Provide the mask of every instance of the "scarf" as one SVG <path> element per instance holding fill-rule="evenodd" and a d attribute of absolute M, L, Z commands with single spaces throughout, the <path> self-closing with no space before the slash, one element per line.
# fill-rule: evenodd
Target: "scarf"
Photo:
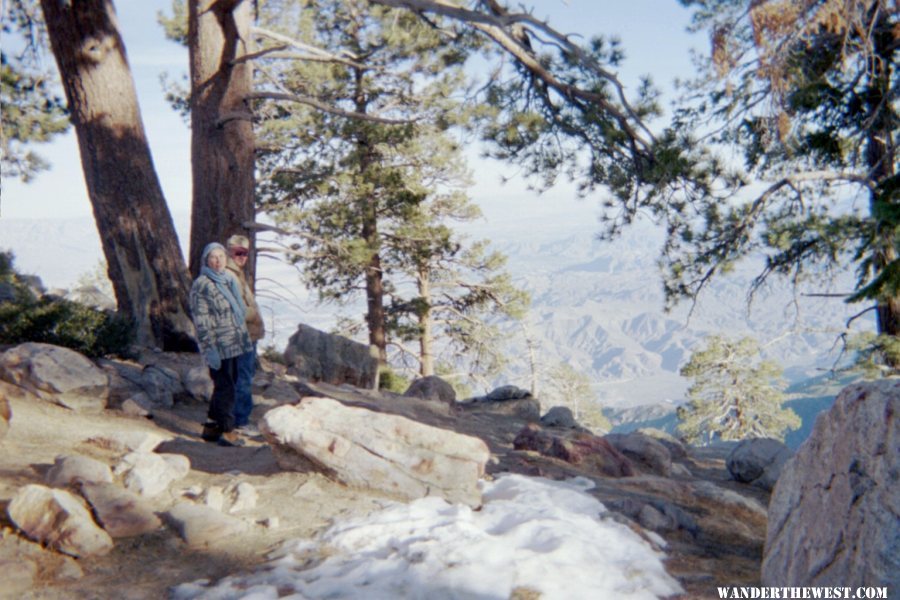
<path fill-rule="evenodd" d="M 226 299 L 231 307 L 239 323 L 244 323 L 246 312 L 246 307 L 243 301 L 239 283 L 235 277 L 225 269 L 221 272 L 214 271 L 207 264 L 207 259 L 210 252 L 217 248 L 224 250 L 224 247 L 220 244 L 214 242 L 209 244 L 205 247 L 201 257 L 201 275 L 205 276 L 211 280 Z"/>

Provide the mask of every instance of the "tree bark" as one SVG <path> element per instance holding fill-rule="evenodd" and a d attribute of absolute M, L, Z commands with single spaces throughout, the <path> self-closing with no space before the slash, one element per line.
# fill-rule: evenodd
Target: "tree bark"
<path fill-rule="evenodd" d="M 387 363 L 383 276 L 380 253 L 374 250 L 365 271 L 367 310 L 366 319 L 369 331 L 370 346 L 377 350 L 377 355 L 380 365 L 384 367 Z M 377 248 L 378 240 L 377 219 L 374 214 L 369 216 L 363 225 L 363 236 L 368 245 L 373 248 Z M 374 213 L 374 206 L 371 212 Z"/>
<path fill-rule="evenodd" d="M 419 340 L 420 344 L 420 374 L 424 377 L 434 375 L 434 358 L 433 317 L 431 305 L 431 295 L 429 275 L 427 269 L 422 268 L 418 274 L 418 287 L 419 295 L 425 306 L 422 312 L 419 316 L 420 336 Z"/>
<path fill-rule="evenodd" d="M 873 125 L 870 129 L 866 144 L 866 162 L 873 180 L 879 184 L 871 193 L 871 213 L 878 221 L 876 225 L 880 246 L 875 252 L 876 268 L 881 271 L 898 258 L 894 222 L 881 222 L 882 215 L 890 215 L 895 209 L 897 192 L 888 191 L 885 184 L 896 176 L 896 149 L 893 137 L 896 126 L 896 115 L 890 108 L 891 104 L 888 98 L 895 64 L 894 54 L 896 45 L 890 20 L 883 14 L 875 25 L 874 41 L 875 51 L 869 60 L 871 81 L 866 99 Z M 895 336 L 900 335 L 900 297 L 894 296 L 880 299 L 877 304 L 877 327 L 879 333 Z"/>
<path fill-rule="evenodd" d="M 175 229 L 155 171 L 142 122 L 135 88 L 111 0 L 81 0 L 74 2 L 59 0 L 40 0 L 78 141 L 82 165 L 97 227 L 120 311 L 132 318 L 136 326 L 138 343 L 168 350 L 195 350 L 194 331 L 189 315 L 187 294 L 190 281 Z"/>
<path fill-rule="evenodd" d="M 255 221 L 254 137 L 250 110 L 245 101 L 252 90 L 252 67 L 250 62 L 235 62 L 250 52 L 251 6 L 249 0 L 189 0 L 188 42 L 190 55 L 193 196 L 190 241 L 190 270 L 195 277 L 199 272 L 202 250 L 210 242 L 224 243 L 232 234 L 242 234 L 250 239 L 252 251 L 255 247 L 254 230 L 246 228 L 245 224 Z M 251 251 L 246 270 L 249 282 L 255 281 L 255 252 Z"/>

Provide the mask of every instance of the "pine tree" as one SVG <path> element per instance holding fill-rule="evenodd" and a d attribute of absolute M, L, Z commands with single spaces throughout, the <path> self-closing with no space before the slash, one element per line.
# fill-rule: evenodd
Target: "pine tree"
<path fill-rule="evenodd" d="M 592 388 L 590 380 L 586 374 L 575 369 L 567 363 L 560 362 L 548 372 L 546 379 L 542 388 L 541 400 L 544 410 L 557 406 L 565 406 L 571 410 L 576 421 L 583 426 L 598 432 L 608 432 L 612 427 L 611 423 L 603 413 L 596 394 Z"/>
<path fill-rule="evenodd" d="M 0 137 L 0 162 L 3 178 L 19 178 L 27 183 L 40 172 L 49 168 L 47 161 L 29 148 L 30 144 L 48 142 L 55 136 L 66 131 L 69 126 L 63 101 L 59 94 L 57 78 L 41 65 L 47 49 L 46 30 L 36 0 L 12 0 L 3 4 L 3 12 L 0 16 L 0 26 L 6 41 L 0 55 Z M 20 52 L 10 54 L 8 39 L 19 35 L 24 42 Z"/>
<path fill-rule="evenodd" d="M 755 339 L 747 337 L 735 342 L 720 336 L 712 336 L 707 342 L 706 347 L 693 353 L 688 363 L 681 368 L 681 375 L 695 380 L 688 391 L 689 402 L 679 407 L 677 414 L 680 422 L 678 429 L 685 439 L 692 443 L 707 443 L 716 439 L 737 440 L 753 437 L 770 437 L 783 440 L 787 431 L 800 427 L 800 418 L 790 409 L 783 408 L 784 396 L 779 388 L 782 371 L 776 363 L 760 359 L 760 347 Z"/>
<path fill-rule="evenodd" d="M 451 247 L 430 237 L 441 226 L 433 222 L 427 236 L 410 232 L 413 223 L 432 213 L 431 209 L 458 196 L 467 179 L 458 144 L 446 131 L 465 116 L 458 99 L 465 84 L 461 69 L 466 47 L 448 45 L 438 32 L 408 12 L 373 7 L 359 0 L 348 2 L 283 2 L 280 10 L 263 16 L 270 39 L 285 40 L 309 53 L 304 59 L 271 65 L 262 71 L 268 87 L 254 96 L 267 102 L 258 109 L 263 118 L 260 137 L 266 148 L 261 154 L 261 198 L 265 209 L 275 216 L 282 228 L 293 228 L 301 240 L 297 245 L 307 282 L 325 299 L 344 299 L 363 288 L 367 302 L 366 319 L 370 344 L 377 349 L 383 362 L 387 361 L 389 299 L 398 293 L 397 278 L 417 270 L 411 257 L 445 252 Z M 423 245 L 420 255 L 408 250 L 412 239 Z M 288 107 L 284 102 L 294 100 L 300 108 Z M 408 294 L 398 304 L 412 302 Z"/>
<path fill-rule="evenodd" d="M 796 283 L 807 278 L 821 281 L 823 271 L 856 267 L 858 277 L 856 292 L 849 301 L 874 300 L 879 334 L 900 335 L 900 235 L 897 140 L 900 79 L 897 75 L 897 32 L 900 20 L 895 3 L 887 0 L 799 2 L 740 0 L 686 0 L 694 12 L 694 29 L 709 32 L 713 51 L 700 65 L 702 77 L 689 83 L 676 126 L 708 130 L 705 142 L 720 144 L 744 157 L 740 186 L 753 182 L 764 184 L 761 192 L 743 192 L 739 198 L 710 194 L 670 224 L 671 239 L 666 250 L 667 290 L 671 296 L 695 296 L 714 276 L 745 256 L 765 254 L 766 264 L 753 286 L 760 286 L 771 274 L 783 274 Z"/>

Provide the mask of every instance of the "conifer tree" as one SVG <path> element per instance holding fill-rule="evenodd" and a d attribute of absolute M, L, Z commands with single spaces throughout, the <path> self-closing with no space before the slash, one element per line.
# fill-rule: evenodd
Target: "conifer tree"
<path fill-rule="evenodd" d="M 716 439 L 733 440 L 755 437 L 770 437 L 783 440 L 787 431 L 800 427 L 800 419 L 791 409 L 783 408 L 784 396 L 779 388 L 782 370 L 775 362 L 760 359 L 760 346 L 754 338 L 746 337 L 736 342 L 720 336 L 712 336 L 707 342 L 706 347 L 693 353 L 688 363 L 681 368 L 681 375 L 694 380 L 688 391 L 689 402 L 679 407 L 677 414 L 680 422 L 678 430 L 689 443 L 707 443 Z"/>
<path fill-rule="evenodd" d="M 6 42 L 0 56 L 0 155 L 3 178 L 19 178 L 27 183 L 39 172 L 50 167 L 47 161 L 28 147 L 34 143 L 44 143 L 68 129 L 69 123 L 55 77 L 42 63 L 47 50 L 46 32 L 42 17 L 36 0 L 13 0 L 3 3 L 3 11 L 0 15 L 0 26 Z M 11 51 L 8 40 L 16 35 L 20 36 L 23 43 L 18 52 Z"/>
<path fill-rule="evenodd" d="M 423 255 L 446 254 L 452 246 L 430 237 L 440 226 L 418 235 L 408 228 L 456 195 L 467 179 L 458 142 L 447 134 L 448 129 L 466 117 L 459 100 L 466 86 L 461 67 L 467 54 L 464 40 L 449 46 L 437 31 L 410 13 L 372 6 L 361 0 L 345 2 L 284 2 L 282 9 L 260 15 L 270 43 L 286 40 L 305 57 L 285 63 L 267 63 L 262 79 L 264 88 L 253 96 L 267 103 L 260 106 L 261 172 L 266 175 L 260 187 L 262 206 L 276 217 L 282 227 L 294 227 L 301 239 L 297 246 L 303 257 L 306 281 L 326 299 L 342 299 L 362 288 L 367 302 L 366 319 L 370 344 L 377 349 L 383 363 L 387 359 L 389 299 L 397 293 L 397 278 L 415 271 L 414 261 Z M 409 244 L 414 239 L 430 249 L 411 252 Z M 410 306 L 411 298 L 407 295 L 396 304 Z"/>
<path fill-rule="evenodd" d="M 557 406 L 564 406 L 569 408 L 578 423 L 593 430 L 600 432 L 608 432 L 612 427 L 611 423 L 603 413 L 596 394 L 592 388 L 589 377 L 584 373 L 578 371 L 566 362 L 560 362 L 548 372 L 542 389 L 541 399 L 544 410 Z"/>

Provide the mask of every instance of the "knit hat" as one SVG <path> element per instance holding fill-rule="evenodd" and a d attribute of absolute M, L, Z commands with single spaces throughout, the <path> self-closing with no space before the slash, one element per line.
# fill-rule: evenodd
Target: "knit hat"
<path fill-rule="evenodd" d="M 250 246 L 250 240 L 245 236 L 236 234 L 229 237 L 226 243 L 227 247 L 231 248 L 232 247 L 243 248 L 249 250 Z"/>
<path fill-rule="evenodd" d="M 203 251 L 201 255 L 201 259 L 200 263 L 201 267 L 209 266 L 207 262 L 209 255 L 212 251 L 216 249 L 220 249 L 227 254 L 225 249 L 220 243 L 216 242 L 211 242 L 205 246 Z"/>

